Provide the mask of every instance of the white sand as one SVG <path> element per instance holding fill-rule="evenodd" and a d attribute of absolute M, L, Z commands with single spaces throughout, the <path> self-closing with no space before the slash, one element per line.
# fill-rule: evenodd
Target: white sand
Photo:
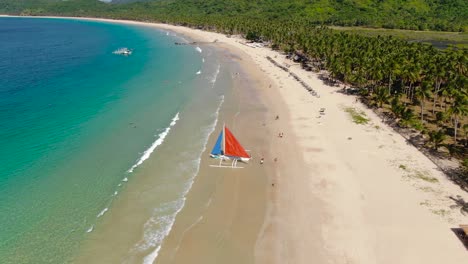
<path fill-rule="evenodd" d="M 257 248 L 259 261 L 266 258 L 261 254 L 276 255 L 274 263 L 312 263 L 316 246 L 322 246 L 327 253 L 328 263 L 466 263 L 468 259 L 467 251 L 451 230 L 461 223 L 468 223 L 468 217 L 461 214 L 458 208 L 449 208 L 455 203 L 447 197 L 459 195 L 468 201 L 468 195 L 446 178 L 429 159 L 412 146 L 406 143 L 405 139 L 381 122 L 374 113 L 355 101 L 353 97 L 336 93 L 340 88 L 327 87 L 315 74 L 301 70 L 297 64 L 288 68 L 317 91 L 321 98 L 313 97 L 293 78 L 267 60 L 267 55 L 284 65 L 293 63 L 285 60 L 285 56 L 265 48 L 246 46 L 240 38 L 228 38 L 220 34 L 164 25 L 158 26 L 208 41 L 217 40 L 248 54 L 272 81 L 274 89 L 278 89 L 289 110 L 290 123 L 308 170 L 296 175 L 293 182 L 286 187 L 278 186 L 277 200 L 270 202 L 283 209 L 272 210 L 267 218 L 277 231 L 259 237 Z M 354 124 L 348 113 L 344 111 L 344 107 L 352 107 L 364 112 L 371 121 L 366 125 Z M 318 197 L 324 209 L 324 215 L 316 215 L 322 211 L 307 205 L 312 197 Z M 308 226 L 314 218 L 321 218 L 321 234 L 316 234 L 316 229 Z M 283 235 L 289 237 L 295 235 L 292 246 L 283 244 Z M 315 245 L 314 237 L 321 235 L 325 245 Z M 435 183 L 422 180 L 418 175 L 438 179 Z M 280 182 L 287 182 L 291 175 L 280 175 Z M 319 115 L 319 108 L 325 108 L 326 115 Z M 288 159 L 277 153 L 280 160 Z M 288 167 L 288 162 L 282 162 L 281 166 Z M 291 215 L 282 215 L 277 213 L 286 213 Z"/>
<path fill-rule="evenodd" d="M 283 65 L 286 61 L 283 55 L 265 48 L 247 46 L 240 38 L 229 38 L 224 35 L 174 26 L 123 21 L 118 21 L 126 23 L 153 26 L 187 35 L 198 41 L 217 41 L 219 45 L 243 56 L 247 54 L 272 82 L 272 89 L 279 89 L 280 99 L 287 106 L 288 112 L 280 114 L 281 120 L 287 120 L 289 126 L 284 128 L 285 138 L 279 143 L 272 142 L 272 151 L 277 154 L 276 175 L 271 177 L 277 184 L 270 196 L 264 227 L 258 237 L 256 249 L 256 263 L 344 263 L 374 264 L 391 263 L 432 263 L 436 264 L 445 263 L 456 264 L 468 263 L 468 252 L 450 229 L 468 221 L 468 217 L 461 214 L 458 208 L 449 208 L 455 203 L 447 197 L 459 195 L 468 201 L 468 195 L 446 179 L 434 164 L 390 128 L 383 124 L 376 115 L 355 101 L 353 97 L 336 93 L 340 88 L 329 87 L 319 80 L 316 74 L 301 70 L 298 65 L 291 65 L 290 70 L 299 76 L 318 92 L 320 98 L 313 97 L 294 79 L 266 59 L 268 55 Z M 356 125 L 342 108 L 353 107 L 365 113 L 370 120 L 368 125 Z M 304 160 L 289 160 L 293 152 L 301 154 Z M 438 179 L 433 183 L 421 179 L 422 176 Z M 319 108 L 326 108 L 324 116 L 319 115 Z M 293 150 L 287 148 L 295 145 Z"/>

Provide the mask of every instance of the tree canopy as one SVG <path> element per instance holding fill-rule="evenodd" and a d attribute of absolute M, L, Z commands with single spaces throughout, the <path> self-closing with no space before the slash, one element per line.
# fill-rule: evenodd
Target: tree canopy
<path fill-rule="evenodd" d="M 215 16 L 270 20 L 274 19 L 284 21 L 302 19 L 316 25 L 363 26 L 420 30 L 468 31 L 468 1 L 462 0 L 284 0 L 280 1 L 276 0 L 145 0 L 136 2 L 132 0 L 116 0 L 119 4 L 106 4 L 96 0 L 0 0 L 0 12 L 18 14 L 22 13 L 41 14 L 57 14 L 78 15 L 83 14 L 105 16 L 113 15 L 122 18 L 122 16 L 145 17 L 156 19 L 166 16 L 172 17 L 182 15 L 197 17 Z"/>

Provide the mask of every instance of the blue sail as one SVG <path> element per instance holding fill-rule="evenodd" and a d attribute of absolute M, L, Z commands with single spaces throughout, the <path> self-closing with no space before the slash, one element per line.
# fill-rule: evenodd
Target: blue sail
<path fill-rule="evenodd" d="M 218 155 L 222 155 L 222 151 L 221 147 L 223 135 L 223 132 L 221 131 L 216 142 L 216 143 L 213 148 L 211 152 L 211 155 L 215 155 L 214 156 Z"/>

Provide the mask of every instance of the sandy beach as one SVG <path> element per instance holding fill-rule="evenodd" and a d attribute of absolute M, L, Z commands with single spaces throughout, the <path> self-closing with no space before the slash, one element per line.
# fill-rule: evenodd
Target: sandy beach
<path fill-rule="evenodd" d="M 265 47 L 248 44 L 242 38 L 170 25 L 125 21 L 102 20 L 113 22 L 151 26 L 185 35 L 198 42 L 217 47 L 223 59 L 236 61 L 240 73 L 233 75 L 234 87 L 231 94 L 227 96 L 219 117 L 218 127 L 210 137 L 198 175 L 187 197 L 185 206 L 178 215 L 174 226 L 162 245 L 155 263 L 334 263 L 339 264 L 412 263 L 467 263 L 468 251 L 452 230 L 460 224 L 468 224 L 468 216 L 463 215 L 450 197 L 460 196 L 468 201 L 468 194 L 455 185 L 426 157 L 380 120 L 378 116 L 357 101 L 355 97 L 342 94 L 340 86 L 331 87 L 319 80 L 319 74 L 305 71 L 282 54 Z M 223 122 L 230 125 L 237 138 L 252 152 L 253 160 L 242 169 L 234 170 L 208 167 L 215 162 L 207 157 Z M 346 109 L 352 109 L 364 113 L 369 120 L 369 124 L 355 124 Z M 316 91 L 318 96 L 313 96 L 290 74 L 293 73 Z M 287 68 L 288 72 L 274 65 L 267 57 Z M 266 160 L 262 166 L 259 161 L 262 156 Z M 278 137 L 278 133 L 284 133 L 284 137 Z"/>
<path fill-rule="evenodd" d="M 210 225 L 210 215 L 203 215 L 203 223 L 192 223 L 177 238 L 185 248 L 172 249 L 173 261 L 165 262 L 163 256 L 165 251 L 171 251 L 170 238 L 177 235 L 179 218 L 162 249 L 160 263 L 184 263 L 188 260 L 198 260 L 192 263 L 417 263 L 464 263 L 468 257 L 466 249 L 451 230 L 468 221 L 450 198 L 459 195 L 467 201 L 468 195 L 446 178 L 431 161 L 386 125 L 371 111 L 351 97 L 338 93 L 342 87 L 331 87 L 324 84 L 316 73 L 306 72 L 279 53 L 263 47 L 247 44 L 242 39 L 209 32 L 165 25 L 156 26 L 188 35 L 195 40 L 207 42 L 217 41 L 217 46 L 227 49 L 241 59 L 239 63 L 254 84 L 254 93 L 266 110 L 263 129 L 255 122 L 243 121 L 248 131 L 242 130 L 241 138 L 254 133 L 264 135 L 259 137 L 267 140 L 267 148 L 262 141 L 248 147 L 265 149 L 265 163 L 262 168 L 266 175 L 266 205 L 263 223 L 256 237 L 255 247 L 243 247 L 244 251 L 236 253 L 236 246 L 231 244 L 230 253 L 222 257 L 216 253 L 219 245 L 214 242 L 203 251 L 198 251 L 199 244 L 207 237 L 217 234 L 231 234 L 224 241 L 246 245 L 252 244 L 251 229 L 238 219 L 249 219 L 258 212 L 243 212 L 245 204 L 240 199 L 234 208 L 221 203 L 229 196 L 244 197 L 256 191 L 249 188 L 239 188 L 232 194 L 220 194 L 214 197 L 220 204 L 216 210 L 214 203 L 208 206 L 213 212 L 212 218 L 218 217 L 220 223 L 232 223 L 224 226 Z M 353 108 L 364 113 L 370 121 L 367 125 L 354 124 L 346 108 Z M 255 160 L 248 168 L 236 173 L 240 176 L 259 177 Z M 318 97 L 311 96 L 289 73 L 294 73 L 318 93 Z M 289 68 L 289 72 L 285 72 L 268 60 L 267 55 L 279 64 Z M 248 111 L 239 116 L 238 120 L 248 120 Z M 214 173 L 209 169 L 200 173 L 200 177 Z M 240 258 L 251 254 L 255 257 L 244 261 Z M 230 181 L 232 172 L 220 172 L 227 174 Z M 239 89 L 240 94 L 252 92 Z M 283 138 L 276 137 L 281 132 L 285 134 Z M 325 115 L 318 113 L 324 107 Z M 245 232 L 244 237 L 236 232 Z M 192 195 L 198 192 L 193 188 Z"/>

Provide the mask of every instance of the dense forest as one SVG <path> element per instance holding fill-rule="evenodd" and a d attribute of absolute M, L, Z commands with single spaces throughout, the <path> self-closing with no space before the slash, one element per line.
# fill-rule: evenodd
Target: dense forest
<path fill-rule="evenodd" d="M 302 19 L 316 25 L 363 26 L 420 30 L 468 31 L 468 1 L 462 0 L 281 0 L 146 0 L 135 2 L 131 0 L 113 0 L 117 2 L 131 2 L 127 4 L 105 4 L 96 0 L 0 0 L 0 13 L 16 13 L 29 12 L 33 14 L 59 13 L 76 14 L 80 13 L 121 16 L 125 15 L 155 17 L 163 15 L 174 17 L 182 14 L 186 16 L 197 17 L 211 16 L 238 17 L 265 20 L 292 20 Z"/>
<path fill-rule="evenodd" d="M 396 0 L 380 1 L 307 1 L 303 0 L 287 1 L 260 0 L 256 1 L 232 0 L 194 0 L 154 1 L 125 4 L 108 4 L 92 0 L 70 0 L 66 1 L 40 0 L 0 0 L 0 13 L 42 15 L 90 16 L 163 22 L 199 28 L 227 34 L 240 34 L 250 40 L 268 43 L 272 48 L 300 55 L 304 67 L 308 69 L 326 70 L 333 82 L 340 81 L 355 89 L 369 105 L 387 114 L 401 127 L 407 127 L 420 132 L 429 147 L 436 151 L 442 148 L 452 156 L 460 157 L 467 168 L 468 126 L 468 50 L 453 48 L 439 50 L 430 45 L 419 43 L 412 43 L 390 36 L 371 37 L 332 30 L 321 24 L 384 26 L 393 27 L 450 30 L 466 29 L 468 16 L 467 1 L 450 0 L 446 1 L 427 0 L 401 1 Z M 468 186 L 468 169 L 454 180 Z"/>

